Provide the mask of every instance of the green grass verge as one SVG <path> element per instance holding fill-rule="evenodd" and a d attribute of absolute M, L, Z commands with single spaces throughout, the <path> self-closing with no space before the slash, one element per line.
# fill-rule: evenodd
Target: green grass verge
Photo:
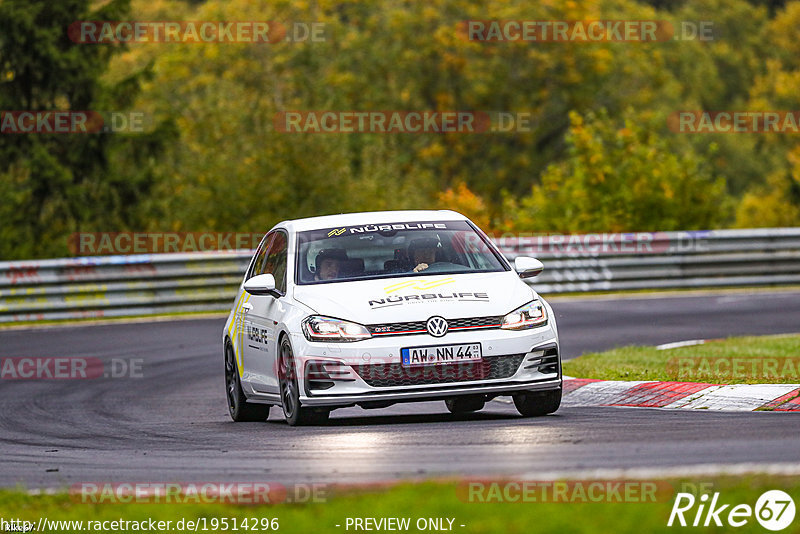
<path fill-rule="evenodd" d="M 657 350 L 653 347 L 625 347 L 599 353 L 589 353 L 564 363 L 564 374 L 572 377 L 611 380 L 679 381 L 733 384 L 740 383 L 800 383 L 800 335 L 782 335 L 776 336 L 742 337 L 710 342 L 704 344 L 665 350 Z"/>
<path fill-rule="evenodd" d="M 453 518 L 453 532 L 476 533 L 542 533 L 613 532 L 617 533 L 672 532 L 679 530 L 697 530 L 666 526 L 677 492 L 693 488 L 697 494 L 719 492 L 719 503 L 744 504 L 754 507 L 759 496 L 766 490 L 782 489 L 800 504 L 800 477 L 765 476 L 719 477 L 711 479 L 682 481 L 674 480 L 660 481 L 658 486 L 669 490 L 656 492 L 655 502 L 580 502 L 580 498 L 565 502 L 514 502 L 490 503 L 468 502 L 465 492 L 456 490 L 459 484 L 434 482 L 396 485 L 377 492 L 360 491 L 333 495 L 325 503 L 263 505 L 255 506 L 211 504 L 87 504 L 73 501 L 67 494 L 33 496 L 17 491 L 0 491 L 0 518 L 26 520 L 38 524 L 39 519 L 98 521 L 113 520 L 140 521 L 152 518 L 156 521 L 205 520 L 209 532 L 222 532 L 223 528 L 211 528 L 213 518 L 278 518 L 279 532 L 300 533 L 354 532 L 345 528 L 347 518 L 407 517 L 411 519 L 410 532 L 418 532 L 415 524 L 418 518 Z M 743 528 L 730 529 L 739 532 L 766 532 L 752 516 Z M 796 519 L 783 533 L 800 532 L 800 519 Z M 74 524 L 72 528 L 51 529 L 54 532 L 80 532 Z M 691 522 L 697 509 L 696 505 L 687 516 Z M 116 530 L 120 532 L 136 531 L 130 528 Z M 202 523 L 196 531 L 204 532 Z M 589 481 L 580 481 L 587 488 Z M 569 496 L 578 495 L 570 490 Z"/>

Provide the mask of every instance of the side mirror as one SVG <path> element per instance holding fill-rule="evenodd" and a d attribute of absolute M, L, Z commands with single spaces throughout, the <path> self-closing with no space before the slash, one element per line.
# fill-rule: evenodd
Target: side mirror
<path fill-rule="evenodd" d="M 520 256 L 515 258 L 514 263 L 514 267 L 520 278 L 528 278 L 537 276 L 543 271 L 544 267 L 543 263 L 537 259 L 530 257 Z"/>
<path fill-rule="evenodd" d="M 244 282 L 244 290 L 253 295 L 270 295 L 276 298 L 280 296 L 275 286 L 275 280 L 273 275 L 268 273 L 255 276 Z"/>

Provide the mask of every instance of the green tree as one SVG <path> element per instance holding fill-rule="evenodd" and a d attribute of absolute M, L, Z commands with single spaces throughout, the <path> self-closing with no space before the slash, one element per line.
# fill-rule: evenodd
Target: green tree
<path fill-rule="evenodd" d="M 159 151 L 159 134 L 128 136 L 108 133 L 86 134 L 3 134 L 0 140 L 0 258 L 40 257 L 66 255 L 68 234 L 76 231 L 102 229 L 120 229 L 141 223 L 138 214 L 139 204 L 146 198 L 154 177 L 148 162 Z M 137 90 L 140 74 L 133 73 L 111 86 L 101 76 L 119 47 L 76 44 L 68 38 L 67 27 L 77 20 L 110 20 L 122 18 L 129 8 L 127 0 L 114 0 L 93 11 L 89 0 L 3 0 L 0 4 L 0 110 L 117 111 L 130 104 Z"/>
<path fill-rule="evenodd" d="M 569 232 L 684 230 L 715 227 L 724 221 L 726 200 L 724 181 L 714 176 L 712 167 L 685 145 L 676 150 L 675 144 L 657 134 L 643 118 L 628 110 L 621 121 L 611 118 L 604 110 L 597 114 L 589 113 L 584 117 L 574 112 L 570 114 L 571 124 L 567 139 L 569 157 L 564 161 L 550 165 L 542 175 L 541 184 L 534 186 L 531 195 L 522 199 L 516 214 L 517 230 Z"/>
<path fill-rule="evenodd" d="M 767 177 L 766 183 L 755 185 L 744 195 L 737 208 L 736 215 L 736 226 L 744 228 L 761 227 L 783 227 L 800 226 L 800 147 L 796 147 L 789 155 L 789 160 L 791 167 L 788 172 L 776 171 Z"/>
<path fill-rule="evenodd" d="M 795 132 L 757 134 L 752 136 L 758 148 L 757 159 L 766 169 L 759 178 L 750 181 L 737 209 L 736 225 L 740 227 L 788 226 L 800 224 L 800 167 L 798 161 L 800 150 Z M 789 2 L 768 24 L 765 34 L 765 39 L 770 52 L 765 62 L 765 72 L 754 79 L 747 108 L 754 111 L 775 110 L 800 110 L 800 97 L 796 91 L 800 81 L 800 46 L 796 37 L 796 29 L 800 23 L 800 2 Z"/>

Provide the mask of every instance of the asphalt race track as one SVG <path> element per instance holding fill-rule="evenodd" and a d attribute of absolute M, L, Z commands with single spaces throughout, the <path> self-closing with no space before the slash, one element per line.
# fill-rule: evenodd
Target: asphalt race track
<path fill-rule="evenodd" d="M 597 298 L 585 300 L 553 300 L 552 304 L 557 316 L 562 351 L 567 359 L 589 351 L 605 350 L 624 345 L 655 345 L 683 340 L 723 338 L 732 336 L 800 333 L 800 291 L 787 292 L 767 292 L 755 294 L 729 293 L 710 296 L 669 296 L 657 298 L 630 298 L 623 300 L 611 298 Z"/>
<path fill-rule="evenodd" d="M 0 388 L 0 486 L 62 487 L 81 482 L 196 482 L 200 481 L 357 482 L 436 476 L 534 476 L 540 472 L 711 464 L 800 463 L 800 417 L 791 413 L 722 413 L 621 408 L 563 408 L 555 415 L 537 419 L 521 419 L 509 403 L 492 402 L 479 414 L 457 417 L 448 414 L 442 402 L 393 406 L 383 410 L 344 409 L 334 412 L 330 423 L 324 427 L 289 428 L 275 407 L 267 423 L 231 423 L 225 407 L 220 340 L 221 318 L 0 331 L 1 357 L 54 356 L 142 359 L 142 378 L 100 378 L 92 380 L 1 380 Z M 627 344 L 656 344 L 689 339 L 800 331 L 800 291 L 754 293 L 727 293 L 714 296 L 677 296 L 649 298 L 554 300 L 565 356 Z"/>

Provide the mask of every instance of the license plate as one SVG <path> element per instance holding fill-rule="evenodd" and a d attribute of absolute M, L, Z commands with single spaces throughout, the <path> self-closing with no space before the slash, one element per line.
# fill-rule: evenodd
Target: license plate
<path fill-rule="evenodd" d="M 401 350 L 402 366 L 431 365 L 454 363 L 465 361 L 480 361 L 482 358 L 481 347 L 480 343 L 448 345 L 403 348 Z"/>

